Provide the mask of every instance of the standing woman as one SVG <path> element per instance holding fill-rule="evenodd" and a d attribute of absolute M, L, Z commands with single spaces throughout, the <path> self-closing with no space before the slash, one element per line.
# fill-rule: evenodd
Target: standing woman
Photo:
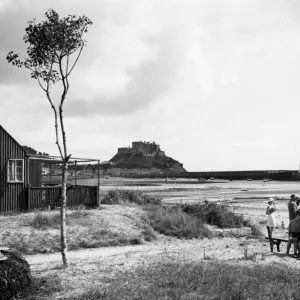
<path fill-rule="evenodd" d="M 276 222 L 274 212 L 276 211 L 276 207 L 273 198 L 270 198 L 268 202 L 268 204 L 267 208 L 266 213 L 268 216 L 267 225 L 270 229 L 270 234 L 271 236 L 274 229 L 276 226 Z"/>

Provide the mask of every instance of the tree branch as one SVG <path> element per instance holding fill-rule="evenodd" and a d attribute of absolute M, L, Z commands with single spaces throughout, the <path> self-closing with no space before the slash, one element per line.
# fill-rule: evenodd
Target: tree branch
<path fill-rule="evenodd" d="M 61 148 L 59 141 L 58 128 L 58 123 L 57 112 L 55 106 L 54 106 L 50 96 L 49 87 L 49 81 L 47 84 L 47 88 L 46 93 L 47 97 L 54 112 L 55 118 L 55 125 L 56 139 L 56 143 L 59 150 L 60 155 L 62 159 L 64 159 Z"/>
<path fill-rule="evenodd" d="M 61 129 L 63 141 L 64 151 L 64 157 L 66 160 L 67 156 L 67 151 L 66 140 L 66 136 L 64 128 L 63 117 L 63 109 L 64 101 L 66 97 L 68 90 L 68 86 L 66 82 L 66 79 L 68 75 L 65 76 L 63 73 L 62 66 L 62 57 L 60 60 L 59 67 L 60 73 L 62 77 L 63 88 L 64 88 L 61 98 L 61 100 L 59 108 L 59 112 Z"/>
<path fill-rule="evenodd" d="M 37 77 L 38 82 L 42 90 L 44 90 L 47 94 L 47 91 L 42 85 L 40 81 L 39 77 Z"/>
<path fill-rule="evenodd" d="M 84 46 L 84 42 L 81 47 L 78 55 L 71 69 L 70 70 L 66 75 L 67 76 L 69 76 L 72 71 L 74 68 L 80 56 Z"/>
<path fill-rule="evenodd" d="M 67 54 L 67 58 L 66 67 L 66 79 L 68 77 L 68 73 L 69 61 L 69 54 Z"/>

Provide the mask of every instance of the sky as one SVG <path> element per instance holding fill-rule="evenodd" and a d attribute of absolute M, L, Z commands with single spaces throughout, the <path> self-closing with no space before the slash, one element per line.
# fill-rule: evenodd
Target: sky
<path fill-rule="evenodd" d="M 70 90 L 65 103 L 64 116 L 67 138 L 68 150 L 74 157 L 95 158 L 105 161 L 110 159 L 117 153 L 117 148 L 130 146 L 133 141 L 155 141 L 167 155 L 181 162 L 188 171 L 299 169 L 300 162 L 300 2 L 296 0 L 136 0 L 96 0 L 0 0 L 0 123 L 19 143 L 53 155 L 60 155 L 56 146 L 53 112 L 43 92 L 27 70 L 14 67 L 5 60 L 7 53 L 12 50 L 24 58 L 27 51 L 23 39 L 27 22 L 36 19 L 40 22 L 45 20 L 45 12 L 52 7 L 62 17 L 72 14 L 88 16 L 94 23 L 84 37 L 87 43 L 70 79 Z"/>

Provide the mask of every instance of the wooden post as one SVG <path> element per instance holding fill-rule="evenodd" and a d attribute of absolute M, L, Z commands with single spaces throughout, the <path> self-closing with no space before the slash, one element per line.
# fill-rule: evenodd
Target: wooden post
<path fill-rule="evenodd" d="M 27 157 L 26 166 L 26 174 L 27 180 L 26 179 L 27 190 L 27 209 L 31 208 L 30 207 L 30 182 L 29 178 L 30 174 L 29 170 L 30 166 L 29 157 Z"/>
<path fill-rule="evenodd" d="M 98 160 L 98 165 L 97 163 L 98 170 L 97 175 L 98 173 L 98 177 L 97 192 L 97 205 L 99 208 L 100 204 L 100 160 Z"/>
<path fill-rule="evenodd" d="M 75 160 L 75 185 L 77 185 L 77 160 Z"/>
<path fill-rule="evenodd" d="M 29 171 L 30 167 L 30 161 L 28 157 L 27 159 L 27 163 L 26 161 L 27 165 L 27 175 L 26 173 L 27 177 L 27 184 L 30 184 L 30 177 L 29 179 L 30 173 L 30 169 Z"/>
<path fill-rule="evenodd" d="M 50 162 L 50 185 L 52 182 L 52 165 Z"/>
<path fill-rule="evenodd" d="M 29 182 L 27 185 L 27 209 L 29 209 L 31 208 L 30 205 L 31 207 L 30 203 L 31 205 L 30 197 L 31 195 L 30 190 L 31 188 Z"/>

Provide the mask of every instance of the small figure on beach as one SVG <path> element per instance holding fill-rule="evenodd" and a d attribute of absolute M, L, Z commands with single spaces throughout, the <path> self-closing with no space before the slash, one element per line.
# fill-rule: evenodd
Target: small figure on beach
<path fill-rule="evenodd" d="M 300 210 L 298 210 L 297 209 L 295 218 L 290 221 L 289 226 L 289 240 L 287 246 L 287 250 L 286 254 L 288 255 L 291 247 L 292 242 L 294 246 L 294 256 L 297 257 L 297 249 L 299 254 L 299 247 L 298 243 L 300 239 Z"/>
<path fill-rule="evenodd" d="M 274 212 L 276 211 L 276 207 L 273 198 L 269 198 L 268 204 L 267 208 L 266 213 L 268 216 L 267 225 L 270 229 L 271 236 L 274 229 L 276 226 L 276 222 Z"/>
<path fill-rule="evenodd" d="M 282 221 L 281 226 L 282 229 L 286 229 L 284 222 L 285 221 Z"/>
<path fill-rule="evenodd" d="M 295 218 L 296 216 L 297 207 L 296 203 L 296 199 L 294 193 L 293 195 L 292 193 L 291 198 L 288 204 L 289 218 L 289 220 L 291 220 Z"/>

